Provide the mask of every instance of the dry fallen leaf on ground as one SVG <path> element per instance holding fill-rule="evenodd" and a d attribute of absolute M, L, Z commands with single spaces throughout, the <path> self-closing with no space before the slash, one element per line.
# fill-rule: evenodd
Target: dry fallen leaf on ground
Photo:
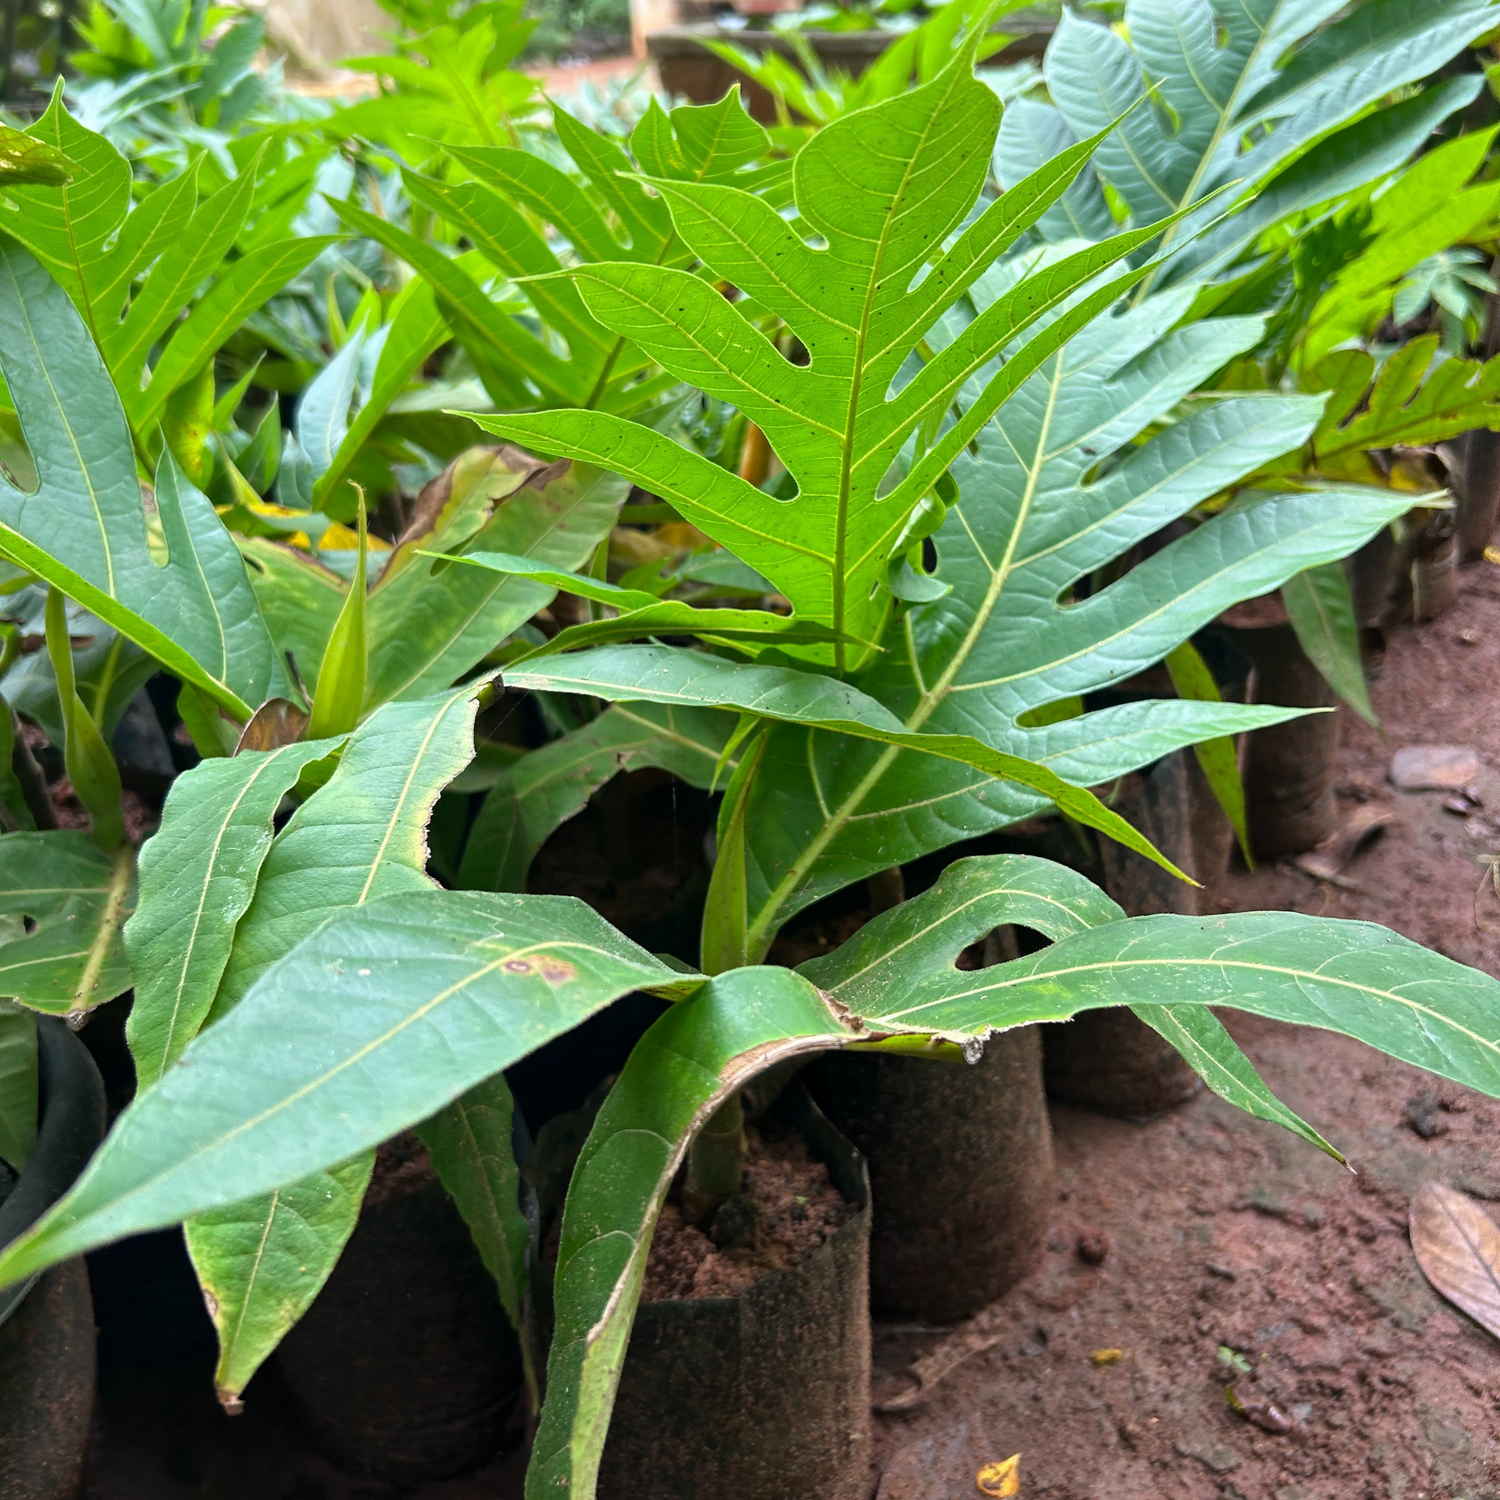
<path fill-rule="evenodd" d="M 991 1497 L 1013 1497 L 1019 1494 L 1019 1474 L 1020 1454 L 1016 1454 L 1004 1460 L 988 1463 L 981 1468 L 976 1476 L 976 1487 L 980 1494 Z"/>
<path fill-rule="evenodd" d="M 1496 1336 L 1500 1338 L 1500 1229 L 1472 1199 L 1444 1185 L 1429 1182 L 1422 1186 L 1412 1200 L 1409 1220 L 1411 1241 L 1418 1264 L 1434 1288 Z"/>

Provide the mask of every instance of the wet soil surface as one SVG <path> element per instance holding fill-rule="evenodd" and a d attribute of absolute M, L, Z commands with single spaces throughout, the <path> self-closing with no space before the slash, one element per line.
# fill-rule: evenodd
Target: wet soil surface
<path fill-rule="evenodd" d="M 679 1206 L 668 1202 L 653 1238 L 643 1291 L 643 1301 L 739 1296 L 768 1273 L 789 1268 L 835 1233 L 855 1212 L 833 1185 L 827 1166 L 813 1157 L 804 1141 L 794 1134 L 763 1134 L 750 1130 L 742 1194 L 723 1203 L 704 1230 L 683 1221 Z"/>
<path fill-rule="evenodd" d="M 1032 1278 L 981 1317 L 974 1343 L 995 1342 L 950 1373 L 913 1412 L 876 1416 L 879 1500 L 952 1500 L 975 1495 L 982 1465 L 1021 1453 L 1021 1497 L 1088 1500 L 1483 1500 L 1500 1497 L 1500 1344 L 1431 1291 L 1413 1260 L 1405 1225 L 1409 1200 L 1424 1180 L 1440 1181 L 1500 1206 L 1500 1102 L 1462 1093 L 1346 1038 L 1226 1013 L 1224 1019 L 1274 1090 L 1348 1155 L 1354 1174 L 1284 1132 L 1205 1095 L 1159 1119 L 1136 1124 L 1055 1108 L 1059 1187 L 1044 1265 Z M 1277 908 L 1382 922 L 1457 959 L 1500 974 L 1500 903 L 1490 888 L 1475 898 L 1500 832 L 1500 568 L 1466 569 L 1461 603 L 1440 621 L 1396 632 L 1371 690 L 1385 737 L 1345 712 L 1341 802 L 1348 811 L 1375 800 L 1395 814 L 1382 838 L 1343 870 L 1344 887 L 1316 880 L 1285 864 L 1229 874 L 1212 893 L 1216 910 Z M 1421 742 L 1474 746 L 1482 764 L 1467 815 L 1444 809 L 1448 791 L 1397 792 L 1386 777 L 1393 752 Z M 876 1399 L 902 1397 L 912 1361 L 935 1352 L 945 1333 L 876 1325 Z M 1225 1386 L 1266 1425 L 1235 1413 Z"/>

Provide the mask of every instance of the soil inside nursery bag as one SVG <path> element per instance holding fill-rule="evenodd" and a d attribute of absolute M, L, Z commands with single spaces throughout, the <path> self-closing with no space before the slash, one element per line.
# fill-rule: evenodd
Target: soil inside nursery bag
<path fill-rule="evenodd" d="M 721 1205 L 705 1232 L 684 1224 L 671 1205 L 652 1243 L 644 1295 L 633 1329 L 600 1474 L 599 1494 L 641 1500 L 783 1500 L 799 1495 L 825 1500 L 865 1500 L 869 1492 L 869 1191 L 863 1160 L 820 1114 L 800 1086 L 791 1086 L 754 1131 L 742 1195 Z"/>
<path fill-rule="evenodd" d="M 402 1482 L 438 1478 L 478 1467 L 497 1450 L 521 1391 L 520 1350 L 468 1230 L 415 1137 L 405 1133 L 381 1147 L 358 1224 L 324 1289 L 278 1350 L 279 1367 L 321 1449 L 348 1472 Z"/>

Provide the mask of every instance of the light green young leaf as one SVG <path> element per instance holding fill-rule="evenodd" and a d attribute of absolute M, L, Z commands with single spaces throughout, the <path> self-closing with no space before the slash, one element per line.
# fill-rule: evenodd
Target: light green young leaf
<path fill-rule="evenodd" d="M 1281 597 L 1302 648 L 1332 688 L 1372 726 L 1380 727 L 1369 698 L 1364 674 L 1359 633 L 1349 581 L 1342 565 L 1334 561 L 1295 575 L 1282 586 Z"/>
<path fill-rule="evenodd" d="M 100 330 L 100 349 L 119 389 L 132 391 L 140 388 L 149 352 L 203 284 L 220 267 L 238 235 L 249 210 L 256 182 L 259 157 L 196 208 L 174 237 L 170 253 L 163 253 L 130 300 L 126 318 Z"/>
<path fill-rule="evenodd" d="M 358 454 L 388 410 L 426 360 L 448 337 L 447 324 L 437 310 L 430 288 L 414 281 L 394 300 L 381 344 L 368 397 L 349 419 L 345 434 L 312 487 L 316 507 L 344 481 Z"/>
<path fill-rule="evenodd" d="M 577 730 L 528 753 L 502 775 L 488 793 L 466 843 L 458 883 L 465 889 L 524 892 L 531 861 L 549 835 L 586 805 L 592 794 L 622 771 L 651 766 L 664 768 L 689 784 L 707 790 L 736 721 L 730 715 L 708 710 L 635 703 L 614 705 Z"/>
<path fill-rule="evenodd" d="M 36 1018 L 33 1012 L 12 1001 L 0 999 L 0 1159 L 17 1172 L 25 1166 L 37 1137 L 39 1105 Z"/>
<path fill-rule="evenodd" d="M 77 1014 L 112 999 L 131 986 L 131 971 L 121 939 L 121 928 L 136 904 L 135 855 L 127 844 L 106 855 L 80 830 L 13 833 L 0 839 L 0 915 L 28 918 L 32 929 L 0 944 L 0 993 L 32 1009 L 57 1014 Z"/>
<path fill-rule="evenodd" d="M 619 616 L 568 627 L 549 641 L 524 653 L 515 661 L 528 661 L 601 641 L 684 634 L 733 641 L 784 645 L 810 641 L 831 642 L 838 639 L 828 627 L 763 610 L 697 607 L 681 601 L 663 600 L 642 590 L 626 588 L 571 571 L 547 567 L 530 558 L 485 551 L 457 555 L 444 561 L 478 565 L 509 576 L 523 577 L 624 611 Z"/>
<path fill-rule="evenodd" d="M 993 140 L 1000 104 L 970 70 L 977 31 L 932 82 L 826 127 L 794 159 L 793 181 L 801 218 L 796 228 L 757 195 L 724 183 L 650 181 L 671 209 L 677 232 L 710 271 L 780 318 L 810 354 L 808 365 L 793 364 L 709 279 L 674 269 L 626 262 L 583 265 L 567 272 L 595 318 L 657 359 L 669 372 L 734 405 L 761 428 L 797 484 L 796 500 L 780 501 L 651 429 L 601 412 L 557 411 L 531 416 L 474 416 L 485 428 L 533 447 L 612 467 L 665 500 L 773 582 L 801 619 L 867 641 L 877 636 L 892 601 L 885 580 L 890 552 L 915 505 L 1028 373 L 1143 272 L 1129 272 L 1059 311 L 1144 241 L 1129 234 L 1046 266 L 996 299 L 906 379 L 902 371 L 934 323 L 1068 186 L 1088 151 L 1070 153 L 983 211 L 946 251 L 941 248 L 975 205 L 987 171 L 972 142 Z M 914 431 L 943 421 L 958 390 L 983 370 L 989 377 L 957 422 L 942 431 L 900 484 L 886 485 L 891 468 Z M 845 667 L 863 656 L 838 644 L 796 652 Z M 994 356 L 1053 313 L 1058 313 L 994 371 Z"/>
<path fill-rule="evenodd" d="M 330 632 L 320 665 L 307 731 L 313 739 L 347 734 L 358 722 L 365 702 L 369 655 L 369 638 L 367 626 L 367 537 L 365 504 L 362 491 L 358 498 L 357 551 L 354 570 L 345 600 Z"/>
<path fill-rule="evenodd" d="M 127 388 L 123 393 L 131 423 L 137 432 L 149 430 L 171 393 L 196 375 L 248 316 L 305 269 L 338 238 L 330 235 L 281 240 L 251 251 L 228 267 L 173 332 L 153 369 L 145 389 Z"/>
<path fill-rule="evenodd" d="M 1500 430 L 1500 357 L 1486 362 L 1441 356 L 1438 335 L 1425 335 L 1406 342 L 1377 368 L 1372 356 L 1359 349 L 1340 349 L 1302 373 L 1303 384 L 1328 389 L 1327 405 L 1304 450 L 1279 468 L 1304 467 L 1334 478 L 1376 482 L 1385 479 L 1370 451 L 1389 447 L 1430 445 L 1482 426 Z"/>
<path fill-rule="evenodd" d="M 1255 868 L 1249 841 L 1243 782 L 1240 774 L 1236 742 L 1230 735 L 1197 742 L 1193 747 L 1194 756 L 1209 787 L 1231 825 L 1248 867 Z M 1204 702 L 1222 702 L 1218 685 L 1209 667 L 1191 641 L 1185 641 L 1166 656 L 1165 662 L 1178 698 Z"/>
<path fill-rule="evenodd" d="M 20 212 L 0 212 L 0 228 L 20 239 L 69 293 L 95 339 L 101 339 L 123 306 L 134 271 L 133 256 L 116 256 L 113 240 L 130 207 L 131 168 L 109 141 L 74 121 L 63 105 L 60 78 L 46 112 L 26 132 L 45 147 L 66 155 L 75 166 L 65 186 L 19 186 L 6 190 Z"/>
<path fill-rule="evenodd" d="M 88 811 L 92 839 L 101 850 L 109 853 L 125 843 L 120 771 L 101 729 L 78 696 L 73 673 L 73 657 L 64 596 L 55 588 L 48 589 L 45 611 L 46 648 L 53 670 L 64 732 L 62 745 L 65 770 L 81 805 Z"/>
<path fill-rule="evenodd" d="M 179 1066 L 132 1103 L 71 1193 L 0 1258 L 0 1280 L 7 1282 L 92 1244 L 234 1204 L 350 1158 L 436 1110 L 634 988 L 679 997 L 702 983 L 701 976 L 683 976 L 624 939 L 581 902 L 565 897 L 508 896 L 414 889 L 339 913 L 266 973 L 244 1003 L 193 1041 Z M 247 1055 L 261 1060 L 254 1071 L 244 1068 Z"/>
<path fill-rule="evenodd" d="M 58 149 L 7 125 L 0 125 L 0 189 L 31 184 L 55 187 L 64 186 L 78 170 L 77 164 Z"/>
<path fill-rule="evenodd" d="M 291 790 L 305 766 L 338 748 L 336 742 L 305 742 L 270 751 L 204 760 L 174 781 L 163 810 L 161 826 L 141 849 L 139 906 L 123 932 L 137 981 L 126 1035 L 136 1067 L 138 1091 L 148 1088 L 175 1062 L 207 1016 L 227 962 L 236 925 L 251 903 L 262 864 L 272 842 L 272 820 L 284 795 Z"/>

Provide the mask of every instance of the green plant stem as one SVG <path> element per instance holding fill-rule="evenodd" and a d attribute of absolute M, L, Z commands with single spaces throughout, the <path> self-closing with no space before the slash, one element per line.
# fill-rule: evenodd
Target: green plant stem
<path fill-rule="evenodd" d="M 736 1091 L 706 1122 L 689 1149 L 681 1201 L 684 1219 L 697 1225 L 707 1221 L 725 1200 L 740 1191 L 747 1148 L 741 1095 Z"/>

